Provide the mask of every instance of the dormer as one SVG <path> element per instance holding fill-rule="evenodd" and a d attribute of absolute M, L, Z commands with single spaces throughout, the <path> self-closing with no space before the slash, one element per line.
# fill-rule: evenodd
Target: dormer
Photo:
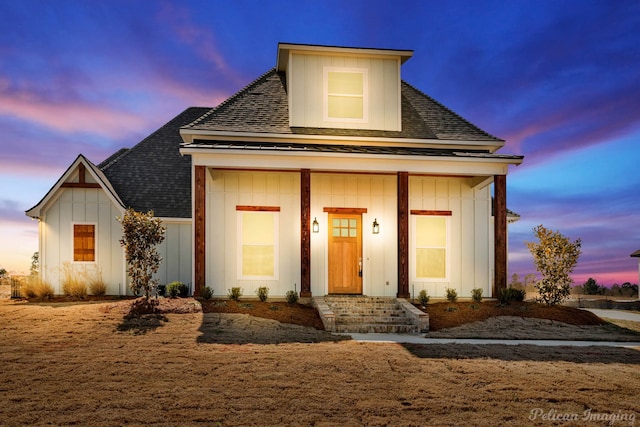
<path fill-rule="evenodd" d="M 289 123 L 291 127 L 316 128 L 357 129 L 388 131 L 402 131 L 401 100 L 401 65 L 412 56 L 414 51 L 335 47 L 279 43 L 278 47 L 277 70 L 285 73 L 289 111 Z"/>

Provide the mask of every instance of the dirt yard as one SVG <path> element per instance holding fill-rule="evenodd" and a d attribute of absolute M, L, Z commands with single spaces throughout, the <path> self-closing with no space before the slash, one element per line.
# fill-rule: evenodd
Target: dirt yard
<path fill-rule="evenodd" d="M 46 425 L 139 426 L 216 425 L 228 426 L 269 425 L 361 426 L 458 425 L 631 425 L 640 414 L 640 349 L 635 348 L 438 345 L 419 346 L 337 340 L 325 331 L 242 314 L 202 313 L 198 304 L 184 301 L 169 311 L 132 315 L 131 301 L 39 304 L 2 300 L 0 306 L 0 426 Z"/>

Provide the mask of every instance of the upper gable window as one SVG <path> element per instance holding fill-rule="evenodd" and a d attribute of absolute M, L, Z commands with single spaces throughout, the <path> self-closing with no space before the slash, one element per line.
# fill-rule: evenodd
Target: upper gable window
<path fill-rule="evenodd" d="M 324 67 L 324 121 L 359 122 L 364 123 L 368 121 L 368 77 L 366 69 L 339 68 Z"/>

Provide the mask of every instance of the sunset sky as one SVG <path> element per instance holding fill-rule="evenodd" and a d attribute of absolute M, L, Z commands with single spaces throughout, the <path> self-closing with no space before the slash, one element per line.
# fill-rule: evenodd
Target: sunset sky
<path fill-rule="evenodd" d="M 38 250 L 37 224 L 23 213 L 38 202 L 80 152 L 96 164 L 120 148 L 132 146 L 189 106 L 214 106 L 275 66 L 277 42 L 414 50 L 414 55 L 402 68 L 402 78 L 488 132 L 507 141 L 501 153 L 525 155 L 524 164 L 509 170 L 507 207 L 521 215 L 521 220 L 509 227 L 509 273 L 527 274 L 536 272 L 524 242 L 533 240 L 532 228 L 540 224 L 581 241 L 583 251 L 574 278 L 579 285 L 591 276 L 601 284 L 638 282 L 638 259 L 628 256 L 640 247 L 640 1 L 595 1 L 581 0 L 447 1 L 414 0 L 310 1 L 204 1 L 53 1 L 0 1 L 0 248 L 0 266 L 14 272 L 28 271 L 32 254 Z"/>

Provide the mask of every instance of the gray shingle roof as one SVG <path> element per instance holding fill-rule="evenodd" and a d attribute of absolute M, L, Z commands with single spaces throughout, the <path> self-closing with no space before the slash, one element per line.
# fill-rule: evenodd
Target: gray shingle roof
<path fill-rule="evenodd" d="M 179 133 L 180 127 L 195 120 L 211 109 L 207 107 L 192 107 L 185 110 L 170 121 L 130 149 L 121 149 L 98 165 L 126 206 L 142 212 L 153 210 L 156 216 L 165 217 L 191 218 L 191 156 L 180 156 L 179 149 L 182 139 Z"/>
<path fill-rule="evenodd" d="M 392 131 L 290 127 L 285 75 L 274 68 L 263 75 L 230 98 L 198 119 L 183 128 L 193 130 L 260 133 L 322 135 L 420 139 L 434 139 L 449 140 L 502 142 L 502 140 L 491 135 L 472 124 L 404 81 L 401 86 L 402 110 L 402 131 Z"/>

